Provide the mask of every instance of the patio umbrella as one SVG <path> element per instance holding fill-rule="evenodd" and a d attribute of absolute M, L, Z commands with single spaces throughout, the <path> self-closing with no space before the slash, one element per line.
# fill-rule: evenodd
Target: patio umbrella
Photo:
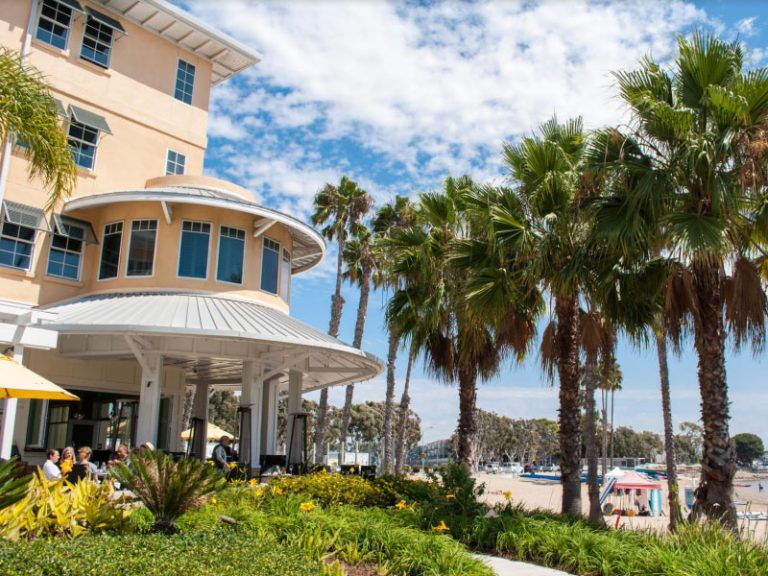
<path fill-rule="evenodd" d="M 14 398 L 60 400 L 78 401 L 79 398 L 38 374 L 20 364 L 8 356 L 0 355 L 0 398 Z"/>
<path fill-rule="evenodd" d="M 219 427 L 214 424 L 209 422 L 207 429 L 207 440 L 214 440 L 218 441 L 222 436 L 228 436 L 234 440 L 234 435 L 230 433 L 225 431 Z M 189 440 L 192 434 L 192 428 L 186 430 L 181 433 L 181 438 L 184 440 Z"/>

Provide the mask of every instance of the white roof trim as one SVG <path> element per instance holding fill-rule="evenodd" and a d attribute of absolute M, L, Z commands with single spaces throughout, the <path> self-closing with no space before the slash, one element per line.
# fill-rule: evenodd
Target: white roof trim
<path fill-rule="evenodd" d="M 92 0 L 118 16 L 125 19 L 200 57 L 212 63 L 212 84 L 214 85 L 225 80 L 262 60 L 262 55 L 234 39 L 230 36 L 214 29 L 207 24 L 165 0 Z"/>
<path fill-rule="evenodd" d="M 313 267 L 321 262 L 326 254 L 326 245 L 322 236 L 310 226 L 290 216 L 248 201 L 231 193 L 203 186 L 168 186 L 170 187 L 119 191 L 105 193 L 70 199 L 64 205 L 62 212 L 67 213 L 77 210 L 84 210 L 122 202 L 153 202 L 179 204 L 193 204 L 242 212 L 279 223 L 285 226 L 291 231 L 294 241 L 294 248 L 292 256 L 292 274 L 297 274 Z"/>

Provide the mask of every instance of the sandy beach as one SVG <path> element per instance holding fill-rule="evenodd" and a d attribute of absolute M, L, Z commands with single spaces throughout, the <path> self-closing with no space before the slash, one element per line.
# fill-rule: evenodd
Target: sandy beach
<path fill-rule="evenodd" d="M 538 508 L 560 512 L 562 490 L 559 482 L 516 477 L 508 474 L 495 474 L 477 473 L 476 477 L 478 481 L 485 484 L 484 500 L 491 504 L 506 502 L 503 492 L 511 491 L 513 504 L 520 504 L 529 509 Z M 736 484 L 750 484 L 750 487 L 735 487 L 735 498 L 737 502 L 749 504 L 736 506 L 740 512 L 745 510 L 768 513 L 768 477 L 738 473 Z M 663 501 L 663 517 L 620 516 L 618 529 L 655 530 L 665 530 L 668 524 L 668 506 L 666 482 L 662 481 Z M 768 521 L 739 520 L 740 529 L 756 541 L 768 545 Z M 694 486 L 694 476 L 681 476 L 680 483 L 681 489 Z M 588 514 L 588 502 L 587 485 L 582 484 L 582 502 L 584 514 Z M 606 522 L 614 528 L 617 516 L 606 516 Z M 762 480 L 765 490 L 760 492 L 756 486 Z"/>

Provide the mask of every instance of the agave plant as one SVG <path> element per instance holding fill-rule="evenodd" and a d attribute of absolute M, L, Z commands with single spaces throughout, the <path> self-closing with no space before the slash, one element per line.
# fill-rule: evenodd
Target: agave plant
<path fill-rule="evenodd" d="M 0 509 L 3 509 L 14 504 L 22 499 L 26 494 L 31 477 L 31 475 L 19 474 L 18 463 L 14 458 L 0 463 Z"/>
<path fill-rule="evenodd" d="M 171 535 L 177 531 L 175 522 L 182 514 L 200 505 L 224 486 L 225 480 L 215 468 L 206 466 L 199 460 L 192 458 L 184 458 L 177 461 L 162 452 L 146 451 L 131 456 L 131 468 L 119 463 L 113 474 L 121 484 L 135 494 L 153 515 L 155 520 L 153 530 Z"/>

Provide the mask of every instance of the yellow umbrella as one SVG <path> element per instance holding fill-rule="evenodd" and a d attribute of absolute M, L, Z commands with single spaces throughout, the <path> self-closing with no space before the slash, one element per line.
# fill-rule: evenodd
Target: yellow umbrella
<path fill-rule="evenodd" d="M 207 440 L 219 440 L 223 436 L 228 436 L 234 440 L 234 435 L 230 433 L 225 431 L 219 427 L 214 424 L 209 422 L 207 429 Z M 192 434 L 192 430 L 191 428 L 182 432 L 181 437 L 184 440 L 189 440 Z"/>
<path fill-rule="evenodd" d="M 79 398 L 43 377 L 20 364 L 8 356 L 0 355 L 0 398 L 15 398 L 61 400 L 79 400 Z"/>

